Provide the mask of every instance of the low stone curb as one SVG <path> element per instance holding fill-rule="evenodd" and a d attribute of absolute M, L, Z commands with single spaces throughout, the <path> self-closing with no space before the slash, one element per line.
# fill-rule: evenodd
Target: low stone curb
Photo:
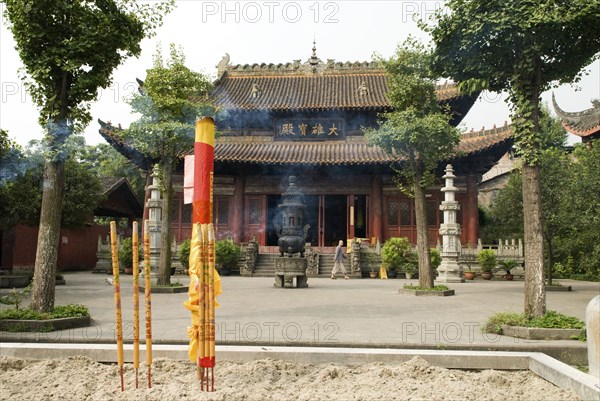
<path fill-rule="evenodd" d="M 76 317 L 41 320 L 31 320 L 9 319 L 0 319 L 0 331 L 23 331 L 22 329 L 26 328 L 28 332 L 55 331 L 90 326 L 91 322 L 90 316 L 86 316 L 82 317 Z"/>
<path fill-rule="evenodd" d="M 565 292 L 572 291 L 572 287 L 570 286 L 565 286 L 559 285 L 561 286 L 545 286 L 545 289 L 548 293 L 548 291 L 553 292 Z"/>
<path fill-rule="evenodd" d="M 422 357 L 433 365 L 453 369 L 484 369 L 529 370 L 546 380 L 566 390 L 571 390 L 584 400 L 597 400 L 600 396 L 596 378 L 548 356 L 537 352 L 454 351 L 436 350 L 404 350 L 388 349 L 307 347 L 241 346 L 216 346 L 218 360 L 245 362 L 268 358 L 300 363 L 324 363 L 361 364 L 374 362 L 387 363 L 402 363 L 416 356 Z M 78 355 L 85 355 L 99 362 L 115 363 L 117 359 L 116 344 L 59 344 L 37 343 L 26 344 L 20 343 L 0 343 L 0 356 L 37 359 L 62 358 Z M 153 357 L 166 357 L 178 360 L 188 360 L 188 345 L 153 345 Z M 124 348 L 124 358 L 126 363 L 131 363 L 133 359 L 132 345 L 126 344 Z M 145 352 L 145 345 L 140 345 L 140 351 Z"/>
<path fill-rule="evenodd" d="M 30 281 L 30 277 L 25 275 L 5 275 L 0 277 L 0 288 L 23 288 L 28 285 Z"/>
<path fill-rule="evenodd" d="M 162 286 L 158 286 L 160 287 L 151 287 L 151 293 L 156 294 L 163 293 L 169 294 L 180 293 L 184 293 L 188 291 L 188 287 L 186 286 L 170 287 Z M 144 292 L 146 287 L 140 286 L 139 287 L 140 292 Z"/>
<path fill-rule="evenodd" d="M 404 295 L 425 296 L 439 296 L 441 297 L 446 296 L 450 296 L 455 295 L 455 290 L 433 291 L 432 289 L 431 291 L 427 290 L 420 290 L 404 289 L 400 288 L 399 293 Z"/>
<path fill-rule="evenodd" d="M 574 337 L 582 336 L 585 332 L 585 329 L 565 329 L 547 328 L 527 327 L 503 325 L 502 326 L 503 335 L 519 338 L 537 340 L 570 340 Z"/>

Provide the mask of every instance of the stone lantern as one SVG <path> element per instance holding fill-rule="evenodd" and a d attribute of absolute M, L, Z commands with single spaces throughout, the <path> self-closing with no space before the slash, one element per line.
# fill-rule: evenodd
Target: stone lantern
<path fill-rule="evenodd" d="M 441 253 L 442 261 L 438 269 L 439 275 L 436 281 L 446 283 L 464 282 L 462 271 L 458 261 L 461 250 L 460 238 L 461 230 L 460 225 L 457 221 L 457 213 L 460 208 L 460 206 L 456 200 L 455 195 L 458 190 L 454 185 L 454 181 L 455 177 L 452 166 L 448 164 L 445 171 L 446 173 L 443 177 L 445 180 L 445 185 L 441 190 L 444 194 L 444 200 L 441 204 L 439 209 L 443 211 L 443 222 L 440 226 L 439 232 L 442 236 L 442 251 Z"/>

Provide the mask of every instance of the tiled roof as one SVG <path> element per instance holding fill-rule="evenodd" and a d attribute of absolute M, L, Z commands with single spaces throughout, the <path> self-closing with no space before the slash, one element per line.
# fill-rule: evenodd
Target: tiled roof
<path fill-rule="evenodd" d="M 351 140 L 331 142 L 300 142 L 274 141 L 266 139 L 254 140 L 248 140 L 248 137 L 230 137 L 217 140 L 215 147 L 215 158 L 216 162 L 287 165 L 360 165 L 387 164 L 400 158 L 393 158 L 381 149 L 374 146 L 369 146 L 364 137 L 358 137 Z M 512 139 L 512 131 L 509 125 L 504 127 L 463 134 L 461 141 L 456 150 L 456 155 L 461 157 L 483 151 Z"/>
<path fill-rule="evenodd" d="M 552 97 L 554 108 L 557 114 L 562 121 L 562 123 L 566 130 L 574 134 L 584 138 L 600 133 L 600 102 L 596 100 L 592 102 L 593 107 L 580 112 L 567 112 L 561 109 L 558 105 L 553 94 Z"/>
<path fill-rule="evenodd" d="M 319 60 L 310 59 L 306 63 L 268 64 L 237 66 L 220 66 L 221 72 L 211 96 L 215 105 L 230 110 L 256 110 L 291 111 L 337 109 L 383 110 L 391 107 L 386 95 L 388 89 L 386 72 L 379 64 L 367 62 L 361 63 L 335 63 L 331 61 L 324 63 Z M 455 84 L 438 85 L 437 94 L 440 101 L 446 101 L 458 97 L 458 91 Z"/>

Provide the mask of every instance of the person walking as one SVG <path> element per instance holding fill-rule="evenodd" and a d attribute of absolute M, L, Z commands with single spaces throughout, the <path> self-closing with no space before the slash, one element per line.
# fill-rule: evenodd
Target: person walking
<path fill-rule="evenodd" d="M 336 279 L 336 273 L 340 270 L 344 274 L 344 278 L 348 281 L 349 277 L 344 266 L 343 261 L 345 258 L 342 247 L 343 245 L 343 240 L 340 240 L 338 245 L 335 250 L 334 259 L 334 267 L 332 271 L 331 279 Z"/>

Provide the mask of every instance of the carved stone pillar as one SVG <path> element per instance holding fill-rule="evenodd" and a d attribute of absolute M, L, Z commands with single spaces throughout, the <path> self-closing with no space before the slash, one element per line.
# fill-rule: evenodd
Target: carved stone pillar
<path fill-rule="evenodd" d="M 445 180 L 445 185 L 441 190 L 444 194 L 444 200 L 441 204 L 439 209 L 443 211 L 443 222 L 440 227 L 439 231 L 442 236 L 442 251 L 441 253 L 442 261 L 438 269 L 439 275 L 436 282 L 449 283 L 464 282 L 463 273 L 458 261 L 461 250 L 460 239 L 461 230 L 460 225 L 457 221 L 457 213 L 460 208 L 460 206 L 456 200 L 455 195 L 458 190 L 454 185 L 454 176 L 452 166 L 448 164 L 445 171 L 446 173 L 443 177 Z"/>
<path fill-rule="evenodd" d="M 162 201 L 159 188 L 160 183 L 158 176 L 159 170 L 157 165 L 154 166 L 152 178 L 152 184 L 147 188 L 150 193 L 150 197 L 147 203 L 147 208 L 149 213 L 149 217 L 148 221 L 150 234 L 150 261 L 152 278 L 155 278 L 158 271 L 161 241 Z"/>

